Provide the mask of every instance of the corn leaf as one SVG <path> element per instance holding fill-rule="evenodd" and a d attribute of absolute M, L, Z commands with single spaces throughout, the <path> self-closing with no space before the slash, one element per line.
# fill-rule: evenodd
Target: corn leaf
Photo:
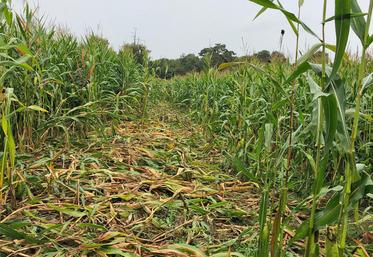
<path fill-rule="evenodd" d="M 322 97 L 323 108 L 325 119 L 326 141 L 325 146 L 327 151 L 332 145 L 337 129 L 338 118 L 337 113 L 338 113 L 337 108 L 337 103 L 336 96 L 332 94 L 325 97 Z"/>
<path fill-rule="evenodd" d="M 9 125 L 8 126 L 7 137 L 7 141 L 9 154 L 11 167 L 13 168 L 15 164 L 16 154 L 16 146 L 13 135 L 12 131 Z"/>
<path fill-rule="evenodd" d="M 267 152 L 270 152 L 272 147 L 272 139 L 274 127 L 272 123 L 269 123 L 265 124 L 265 146 L 267 150 Z"/>
<path fill-rule="evenodd" d="M 6 21 L 9 27 L 10 25 L 11 27 L 13 20 L 13 15 L 12 11 L 8 10 L 10 9 L 6 7 L 3 9 L 3 13 Z"/>
<path fill-rule="evenodd" d="M 335 17 L 338 17 L 335 19 L 336 39 L 336 51 L 331 78 L 333 79 L 337 73 L 342 63 L 343 58 L 348 41 L 349 34 L 350 30 L 350 18 L 346 19 L 342 18 L 350 13 L 351 7 L 350 0 L 335 0 Z"/>
<path fill-rule="evenodd" d="M 26 44 L 22 43 L 24 44 L 20 44 L 16 46 L 16 48 L 20 53 L 24 55 L 33 56 L 32 52 L 31 51 Z"/>
<path fill-rule="evenodd" d="M 373 35 L 371 35 L 368 39 L 368 41 L 366 47 L 369 47 L 373 42 Z"/>
<path fill-rule="evenodd" d="M 233 253 L 227 252 L 223 252 L 225 253 L 219 253 L 208 256 L 211 257 L 243 257 L 245 256 L 241 254 L 236 252 L 231 252 Z"/>
<path fill-rule="evenodd" d="M 310 64 L 308 62 L 304 61 L 303 63 L 299 64 L 289 77 L 286 79 L 285 84 L 291 83 L 294 79 L 298 78 L 299 76 L 312 68 Z"/>
<path fill-rule="evenodd" d="M 266 8 L 277 9 L 278 9 L 278 6 L 271 1 L 269 0 L 248 0 L 250 1 L 257 4 L 262 6 Z"/>
<path fill-rule="evenodd" d="M 263 7 L 256 15 L 254 19 L 254 20 L 260 16 L 262 14 L 269 8 L 267 7 Z M 273 2 L 273 0 L 269 0 L 272 2 Z"/>
<path fill-rule="evenodd" d="M 373 73 L 370 73 L 368 76 L 363 79 L 363 85 L 361 91 L 362 89 L 362 96 L 367 90 L 367 89 L 373 85 Z"/>
<path fill-rule="evenodd" d="M 7 135 L 8 128 L 8 124 L 5 113 L 3 113 L 2 116 L 2 128 L 5 135 Z"/>
<path fill-rule="evenodd" d="M 347 152 L 349 148 L 350 143 L 350 139 L 349 135 L 346 121 L 345 117 L 346 109 L 346 100 L 344 84 L 342 80 L 340 79 L 336 79 L 332 81 L 329 89 L 327 89 L 329 92 L 334 94 L 335 95 L 336 103 L 337 107 L 336 110 L 338 117 L 337 135 L 340 141 L 340 143 L 344 151 Z"/>
<path fill-rule="evenodd" d="M 309 27 L 304 23 L 297 18 L 296 15 L 282 8 L 282 7 L 275 4 L 269 0 L 248 0 L 250 1 L 257 4 L 262 6 L 266 8 L 278 10 L 282 12 L 285 16 L 289 22 L 293 22 L 297 23 L 302 26 L 303 29 L 307 32 L 315 37 L 321 41 L 317 34 Z M 291 26 L 293 25 L 291 24 L 290 24 Z"/>
<path fill-rule="evenodd" d="M 322 43 L 317 43 L 311 47 L 307 52 L 298 59 L 298 63 L 302 63 L 309 60 L 322 46 Z"/>
<path fill-rule="evenodd" d="M 111 255 L 127 257 L 134 257 L 139 256 L 129 253 L 125 252 L 117 248 L 111 247 L 102 247 L 99 251 L 98 249 L 98 253 L 102 253 L 106 255 Z"/>
<path fill-rule="evenodd" d="M 330 50 L 334 52 L 336 52 L 337 48 L 336 49 L 336 45 L 326 44 L 325 47 Z M 344 53 L 343 58 L 345 61 L 349 61 L 349 55 L 346 53 Z"/>
<path fill-rule="evenodd" d="M 48 113 L 48 111 L 41 107 L 36 105 L 33 105 L 26 107 L 31 110 L 42 112 Z"/>
<path fill-rule="evenodd" d="M 287 20 L 295 35 L 298 36 L 299 34 L 299 32 L 293 21 L 292 21 L 290 17 L 287 17 L 289 16 L 285 14 L 285 16 Z M 281 8 L 282 10 L 283 8 L 283 7 L 279 1 L 278 3 Z"/>
<path fill-rule="evenodd" d="M 339 20 L 350 19 L 351 19 L 351 24 L 352 26 L 352 21 L 357 18 L 366 16 L 367 14 L 368 13 L 357 12 L 356 13 L 352 13 L 344 14 L 340 16 L 333 16 L 325 20 L 326 23 L 332 21 L 339 19 Z"/>
<path fill-rule="evenodd" d="M 341 209 L 341 205 L 340 201 L 342 192 L 337 192 L 328 203 L 326 207 L 323 210 L 316 213 L 315 220 L 315 231 L 327 225 L 333 225 L 338 221 L 338 217 Z M 357 202 L 367 195 L 373 193 L 373 182 L 369 174 L 363 172 L 362 179 L 352 185 L 352 190 L 350 200 L 349 209 L 352 209 L 355 203 Z M 309 223 L 309 219 L 301 224 L 301 226 L 297 229 L 296 233 L 290 242 L 291 244 L 296 241 L 304 238 L 308 235 Z"/>
<path fill-rule="evenodd" d="M 48 207 L 52 208 L 54 210 L 62 213 L 72 217 L 79 218 L 86 216 L 88 215 L 86 214 L 88 213 L 75 210 L 65 207 L 59 207 L 55 205 L 49 204 Z"/>
<path fill-rule="evenodd" d="M 41 242 L 42 241 L 34 238 L 33 238 L 26 234 L 21 232 L 19 232 L 15 229 L 13 228 L 11 224 L 8 224 L 0 223 L 0 235 L 3 235 L 11 239 L 16 240 L 24 240 L 28 243 L 32 244 L 36 244 Z"/>
<path fill-rule="evenodd" d="M 246 62 L 230 62 L 226 63 L 223 63 L 219 65 L 218 70 L 222 71 L 228 69 L 242 65 L 244 65 L 248 63 Z"/>
<path fill-rule="evenodd" d="M 189 245 L 185 244 L 175 244 L 168 246 L 167 249 L 174 250 L 178 252 L 190 255 L 197 257 L 207 257 L 201 250 L 194 246 Z"/>
<path fill-rule="evenodd" d="M 366 44 L 365 43 L 365 34 L 366 22 L 364 18 L 365 17 L 359 16 L 361 17 L 357 17 L 351 20 L 351 26 L 353 30 L 358 37 L 361 42 L 362 45 Z M 362 11 L 357 1 L 358 0 L 351 0 L 351 11 L 355 13 L 361 13 Z"/>

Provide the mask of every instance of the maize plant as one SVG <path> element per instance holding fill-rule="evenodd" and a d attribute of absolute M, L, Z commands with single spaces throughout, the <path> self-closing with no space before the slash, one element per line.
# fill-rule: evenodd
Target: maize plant
<path fill-rule="evenodd" d="M 258 56 L 214 67 L 212 54 L 199 59 L 205 66 L 197 72 L 163 80 L 156 77 L 147 52 L 139 59 L 128 45 L 116 51 L 104 37 L 91 33 L 80 40 L 63 29 L 47 26 L 26 3 L 21 14 L 10 9 L 10 1 L 0 0 L 0 110 L 1 122 L 0 147 L 0 256 L 200 256 L 204 257 L 247 256 L 299 256 L 316 257 L 368 256 L 373 250 L 371 243 L 372 193 L 372 109 L 373 60 L 370 49 L 373 39 L 371 28 L 373 0 L 364 11 L 359 0 L 323 0 L 319 9 L 322 16 L 320 34 L 303 19 L 306 0 L 293 1 L 298 13 L 289 12 L 279 0 L 249 0 L 260 7 L 256 19 L 264 19 L 268 10 L 281 12 L 295 37 L 295 58 L 263 62 Z M 348 42 L 353 32 L 359 38 L 361 53 L 354 57 L 348 53 Z M 306 50 L 301 47 L 302 32 L 312 36 L 316 43 Z M 326 24 L 334 24 L 336 42 L 327 42 Z M 290 33 L 280 30 L 280 51 L 284 48 L 284 39 Z M 333 6 L 333 17 L 327 17 L 327 10 Z"/>

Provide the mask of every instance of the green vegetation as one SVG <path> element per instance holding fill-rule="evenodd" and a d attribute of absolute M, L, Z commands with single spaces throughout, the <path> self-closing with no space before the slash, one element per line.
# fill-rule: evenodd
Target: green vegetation
<path fill-rule="evenodd" d="M 367 257 L 373 251 L 372 236 L 372 109 L 373 60 L 369 52 L 373 37 L 369 34 L 372 16 L 373 0 L 367 10 L 361 10 L 356 0 L 335 0 L 335 17 L 326 17 L 327 0 L 323 7 L 322 35 L 317 35 L 301 19 L 303 0 L 298 1 L 298 14 L 289 13 L 279 2 L 267 0 L 250 0 L 262 6 L 260 16 L 269 8 L 282 12 L 298 38 L 294 66 L 279 52 L 262 51 L 250 57 L 237 57 L 222 44 L 203 49 L 198 56 L 190 54 L 175 60 L 164 59 L 151 61 L 146 47 L 136 43 L 126 44 L 116 53 L 106 40 L 92 33 L 80 41 L 68 33 L 44 26 L 26 5 L 22 17 L 11 11 L 8 1 L 2 0 L 0 4 L 0 97 L 1 103 L 0 168 L 0 256 L 245 256 L 325 256 L 329 257 L 356 256 Z M 350 33 L 355 33 L 361 41 L 362 54 L 358 59 L 345 54 Z M 299 56 L 299 36 L 301 28 L 319 41 L 303 55 Z M 325 23 L 336 23 L 336 43 L 325 42 Z M 328 51 L 332 51 L 334 58 L 329 58 Z"/>
<path fill-rule="evenodd" d="M 192 54 L 183 55 L 177 59 L 168 59 L 164 58 L 156 60 L 150 61 L 150 68 L 154 71 L 154 75 L 158 78 L 165 79 L 170 79 L 176 76 L 183 76 L 192 73 L 198 73 L 202 71 L 206 68 L 210 68 L 212 67 L 217 68 L 222 64 L 235 61 L 235 62 L 244 61 L 256 61 L 264 63 L 276 62 L 279 63 L 285 63 L 288 61 L 284 55 L 277 51 L 270 52 L 266 50 L 259 51 L 258 53 L 248 56 L 237 57 L 233 51 L 228 50 L 224 44 L 216 44 L 215 46 L 202 49 L 199 54 L 199 56 Z"/>

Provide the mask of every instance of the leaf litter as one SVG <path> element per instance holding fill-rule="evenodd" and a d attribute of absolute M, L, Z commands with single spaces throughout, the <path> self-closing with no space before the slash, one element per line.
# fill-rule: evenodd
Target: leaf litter
<path fill-rule="evenodd" d="M 242 244 L 255 240 L 255 222 L 258 211 L 259 194 L 255 183 L 241 181 L 223 169 L 224 156 L 214 145 L 207 142 L 201 129 L 175 110 L 165 106 L 152 112 L 149 119 L 144 122 L 140 120 L 125 122 L 114 129 L 107 129 L 106 136 L 101 137 L 94 133 L 68 147 L 45 146 L 31 156 L 23 157 L 23 166 L 17 171 L 26 182 L 24 189 L 29 197 L 20 202 L 16 209 L 7 208 L 1 211 L 0 234 L 0 252 L 5 256 L 243 256 L 237 252 L 230 252 Z"/>

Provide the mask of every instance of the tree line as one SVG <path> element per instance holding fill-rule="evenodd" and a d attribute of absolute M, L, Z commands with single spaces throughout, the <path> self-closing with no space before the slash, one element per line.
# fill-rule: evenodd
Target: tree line
<path fill-rule="evenodd" d="M 169 79 L 175 76 L 181 76 L 189 73 L 200 72 L 206 67 L 218 68 L 221 64 L 229 62 L 254 61 L 265 63 L 277 62 L 284 63 L 290 61 L 282 52 L 276 51 L 271 52 L 267 50 L 263 50 L 253 54 L 244 56 L 239 56 L 233 51 L 228 49 L 225 44 L 218 43 L 213 46 L 202 49 L 198 54 L 183 54 L 178 58 L 172 59 L 164 58 L 153 60 L 149 58 L 150 50 L 145 45 L 138 43 L 133 43 L 129 44 L 125 44 L 121 47 L 120 51 L 129 53 L 133 55 L 134 59 L 138 64 L 148 68 L 158 77 L 164 79 Z M 320 62 L 320 53 L 316 53 L 312 59 L 315 62 Z"/>

